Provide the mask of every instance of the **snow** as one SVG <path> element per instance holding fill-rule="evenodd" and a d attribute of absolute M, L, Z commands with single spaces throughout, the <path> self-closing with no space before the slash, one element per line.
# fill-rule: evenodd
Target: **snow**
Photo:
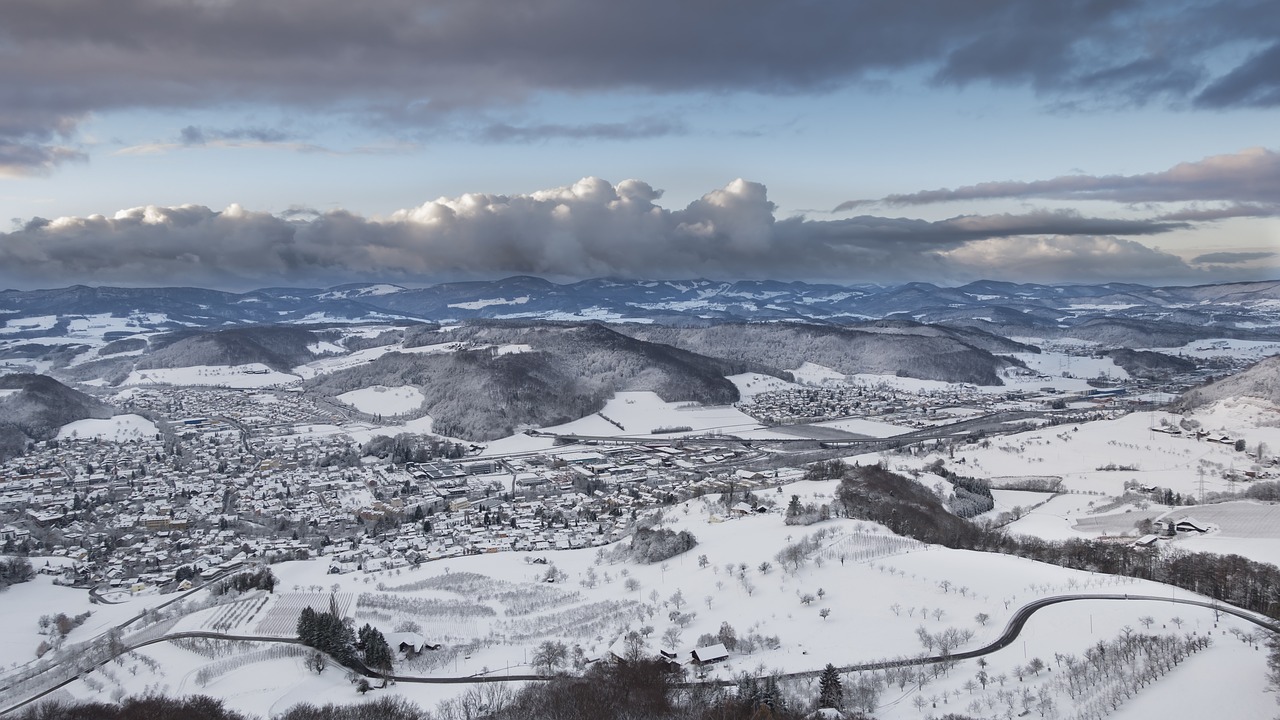
<path fill-rule="evenodd" d="M 404 291 L 404 288 L 396 285 L 388 284 L 376 284 L 351 290 L 335 291 L 330 291 L 317 296 L 318 299 L 345 299 L 361 297 L 369 297 L 393 294 Z"/>
<path fill-rule="evenodd" d="M 1041 373 L 1042 377 L 1025 378 L 1025 382 L 1039 386 L 1053 387 L 1064 392 L 1080 392 L 1090 390 L 1087 379 L 1102 376 L 1117 380 L 1128 380 L 1130 376 L 1109 357 L 1096 358 L 1057 352 L 1046 351 L 1041 353 L 1016 353 L 1015 357 L 1025 363 L 1028 369 Z"/>
<path fill-rule="evenodd" d="M 6 397 L 20 393 L 22 391 L 19 389 L 0 389 L 0 398 Z"/>
<path fill-rule="evenodd" d="M 732 623 L 740 640 L 751 634 L 778 636 L 778 648 L 731 652 L 728 660 L 709 669 L 711 678 L 728 678 L 763 667 L 798 671 L 919 654 L 918 627 L 934 634 L 952 626 L 974 632 L 961 649 L 976 647 L 999 635 L 1012 611 L 1034 598 L 1056 594 L 1105 593 L 1187 597 L 1188 593 L 1158 584 L 1075 571 L 1010 556 L 930 547 L 897 538 L 875 523 L 840 518 L 808 527 L 786 526 L 778 512 L 732 519 L 719 500 L 706 496 L 664 510 L 671 529 L 691 531 L 700 541 L 695 550 L 654 565 L 597 560 L 595 549 L 540 553 L 568 578 L 554 586 L 540 581 L 548 566 L 530 564 L 526 555 L 513 552 L 456 557 L 414 568 L 328 576 L 326 559 L 274 564 L 281 590 L 266 602 L 281 602 L 293 588 L 336 587 L 340 596 L 373 593 L 394 597 L 450 598 L 495 609 L 493 616 L 420 618 L 429 641 L 444 641 L 445 650 L 426 654 L 421 667 L 399 661 L 398 672 L 442 676 L 530 671 L 526 660 L 545 638 L 580 645 L 588 655 L 597 656 L 627 628 L 652 623 L 660 633 L 668 624 L 661 606 L 679 592 L 693 620 L 682 633 L 681 648 L 693 647 L 701 634 L 717 632 L 722 622 Z M 1265 692 L 1265 654 L 1221 632 L 1254 628 L 1227 616 L 1215 630 L 1212 611 L 1160 601 L 1088 600 L 1053 606 L 1034 615 L 1015 644 L 988 656 L 987 672 L 1017 684 L 1017 667 L 1038 656 L 1052 667 L 1055 653 L 1079 654 L 1101 640 L 1112 640 L 1147 614 L 1155 620 L 1152 632 L 1173 632 L 1173 616 L 1186 620 L 1182 632 L 1213 633 L 1214 645 L 1141 693 L 1113 715 L 1122 718 L 1163 717 L 1173 699 L 1213 696 L 1187 679 L 1215 672 L 1248 697 L 1233 700 L 1229 717 L 1258 717 L 1272 706 Z M 138 665 L 137 673 L 93 671 L 89 680 L 110 687 L 119 682 L 131 694 L 149 688 L 166 693 L 209 693 L 240 712 L 270 717 L 297 703 L 356 703 L 394 694 L 427 707 L 466 691 L 468 686 L 401 683 L 363 698 L 355 694 L 338 668 L 309 673 L 300 657 L 265 658 L 256 646 L 201 684 L 199 670 L 219 662 L 164 643 L 146 648 L 124 662 Z M 89 609 L 84 592 L 54 588 L 41 579 L 9 589 L 0 643 L 6 663 L 29 658 L 38 639 L 34 620 L 52 608 Z M 781 567 L 773 557 L 788 542 L 824 529 L 815 557 L 798 568 Z M 925 694 L 958 691 L 952 710 L 960 713 L 968 699 L 961 686 L 978 672 L 977 664 L 969 660 L 925 688 Z M 916 689 L 887 688 L 874 715 L 885 720 L 917 720 L 911 701 Z M 782 506 L 793 493 L 804 502 L 829 502 L 834 482 L 801 482 L 762 494 Z M 464 573 L 482 583 L 483 591 L 412 590 L 414 582 L 460 576 Z M 135 606 L 93 606 L 97 628 L 136 611 Z M 204 610 L 181 621 L 178 630 L 208 623 L 219 610 Z M 71 698 L 99 697 L 82 679 L 67 687 Z M 371 618 L 386 633 L 407 613 L 395 610 L 390 620 Z M 1058 673 L 1047 671 L 1024 681 L 1034 689 Z M 542 596 L 547 604 L 529 612 L 511 610 Z M 634 592 L 623 587 L 624 576 L 640 583 Z M 799 602 L 802 592 L 815 595 L 812 605 Z M 1071 704 L 1064 695 L 1057 706 L 1065 712 Z M 598 576 L 594 586 L 584 584 L 589 572 Z M 758 568 L 763 560 L 775 564 L 765 573 Z M 154 667 L 137 661 L 138 655 L 153 659 Z M 976 620 L 978 612 L 991 616 L 984 625 Z M 643 608 L 651 603 L 658 610 L 650 617 Z M 744 563 L 746 583 L 737 577 Z"/>
<path fill-rule="evenodd" d="M 0 329 L 0 333 L 8 333 L 25 332 L 37 330 L 50 330 L 54 328 L 58 320 L 57 316 L 41 316 L 10 320 L 6 322 L 4 327 Z"/>
<path fill-rule="evenodd" d="M 913 428 L 906 428 L 882 422 L 860 418 L 849 418 L 838 420 L 825 421 L 814 424 L 821 427 L 828 427 L 845 431 L 859 435 L 880 438 L 896 436 L 913 430 Z"/>
<path fill-rule="evenodd" d="M 742 402 L 747 402 L 762 393 L 798 388 L 798 384 L 785 381 L 775 377 L 758 373 L 744 373 L 726 377 L 737 387 Z"/>
<path fill-rule="evenodd" d="M 480 310 L 486 307 L 494 306 L 513 305 L 519 305 L 527 303 L 530 299 L 529 295 L 508 299 L 497 298 L 493 299 L 483 299 L 474 301 L 450 304 L 447 307 L 469 310 Z"/>
<path fill-rule="evenodd" d="M 121 385 L 137 385 L 160 384 L 196 386 L 213 386 L 233 388 L 257 388 L 295 383 L 301 379 L 298 375 L 282 373 L 271 369 L 260 363 L 231 366 L 195 366 L 180 368 L 133 370 Z"/>
<path fill-rule="evenodd" d="M 662 400 L 656 393 L 643 391 L 617 393 L 600 412 L 563 425 L 545 428 L 547 433 L 595 436 L 633 436 L 650 434 L 654 429 L 688 427 L 692 430 L 675 433 L 677 435 L 715 431 L 728 434 L 759 429 L 763 427 L 751 417 L 734 408 L 725 406 L 705 407 L 690 403 L 670 403 Z M 623 427 L 619 428 L 600 415 L 606 416 Z M 672 436 L 662 433 L 654 438 Z"/>
<path fill-rule="evenodd" d="M 348 392 L 336 396 L 337 399 L 355 408 L 363 413 L 371 415 L 400 415 L 409 413 L 420 408 L 426 398 L 418 388 L 410 386 L 389 387 L 378 385 Z"/>
<path fill-rule="evenodd" d="M 1182 355 L 1195 358 L 1206 358 L 1227 356 L 1239 359 L 1255 361 L 1280 353 L 1280 343 L 1273 341 L 1260 341 L 1229 339 L 1206 339 L 1191 342 L 1180 347 L 1162 348 L 1151 348 L 1155 351 L 1171 355 Z"/>
<path fill-rule="evenodd" d="M 144 417 L 133 414 L 125 414 L 106 419 L 87 419 L 73 422 L 62 426 L 57 435 L 57 439 L 76 438 L 82 439 L 95 438 L 111 442 L 124 442 L 135 439 L 154 438 L 159 431 L 154 423 Z"/>
<path fill-rule="evenodd" d="M 1162 679 L 1157 687 L 1140 693 L 1126 704 L 1114 717 L 1118 720 L 1142 720 L 1148 718 L 1261 718 L 1274 716 L 1275 698 L 1268 685 L 1265 662 L 1265 645 L 1255 648 L 1224 635 L 1214 635 L 1216 646 L 1191 657 Z"/>
<path fill-rule="evenodd" d="M 790 370 L 798 383 L 812 385 L 819 385 L 843 381 L 846 376 L 830 368 L 810 362 L 805 362 L 800 367 Z"/>
<path fill-rule="evenodd" d="M 1186 495 L 1198 495 L 1202 468 L 1206 492 L 1230 492 L 1233 488 L 1222 475 L 1234 464 L 1240 470 L 1248 461 L 1247 455 L 1235 451 L 1231 445 L 1166 435 L 1152 430 L 1167 421 L 1176 425 L 1181 416 L 1160 412 L 1130 414 L 1113 420 L 1103 420 L 1075 425 L 1048 426 L 1037 430 L 994 438 L 984 445 L 966 445 L 956 448 L 955 457 L 942 457 L 947 466 L 965 475 L 990 479 L 999 487 L 1006 479 L 1030 476 L 1060 476 L 1064 490 L 1119 496 L 1123 491 L 1123 482 L 1129 481 L 1161 487 Z M 1273 436 L 1280 428 L 1241 429 L 1250 444 Z M 886 456 L 892 466 L 919 468 L 939 457 L 935 455 L 908 462 L 897 456 Z M 1205 425 L 1206 429 L 1216 432 L 1217 426 Z"/>
<path fill-rule="evenodd" d="M 345 348 L 328 341 L 322 341 L 308 345 L 308 351 L 314 354 L 346 354 Z"/>

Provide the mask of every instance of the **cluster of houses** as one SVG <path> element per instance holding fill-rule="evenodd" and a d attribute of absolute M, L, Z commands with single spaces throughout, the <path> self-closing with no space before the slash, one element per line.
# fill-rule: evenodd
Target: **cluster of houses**
<path fill-rule="evenodd" d="M 950 385 L 945 388 L 906 390 L 886 385 L 831 384 L 818 387 L 800 387 L 763 392 L 739 404 L 739 410 L 768 425 L 807 423 L 844 418 L 864 417 L 909 427 L 924 427 L 934 423 L 949 409 L 958 409 L 968 413 L 993 412 L 1011 408 L 1011 402 L 1019 410 L 1026 399 L 1026 392 L 1018 390 L 996 393 L 980 390 L 974 385 Z"/>
<path fill-rule="evenodd" d="M 237 559 L 265 560 L 326 555 L 334 572 L 377 571 L 456 555 L 508 551 L 538 551 L 601 545 L 616 540 L 639 511 L 699 494 L 757 492 L 790 478 L 730 468 L 743 449 L 661 442 L 519 456 L 401 464 L 357 456 L 349 435 L 308 433 L 291 424 L 266 426 L 246 435 L 236 424 L 253 418 L 228 412 L 246 393 L 227 389 L 182 393 L 166 388 L 147 388 L 131 398 L 154 414 L 162 407 L 174 414 L 160 433 L 114 442 L 89 438 L 68 438 L 38 444 L 32 452 L 0 466 L 0 544 L 10 550 L 64 556 L 73 560 L 67 582 L 132 588 L 161 586 Z M 214 408 L 218 395 L 229 397 L 226 408 Z M 244 408 L 276 407 L 259 399 Z"/>

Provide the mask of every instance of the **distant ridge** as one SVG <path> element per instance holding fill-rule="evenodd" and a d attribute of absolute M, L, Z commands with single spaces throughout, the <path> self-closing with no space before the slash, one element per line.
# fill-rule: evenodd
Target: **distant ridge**
<path fill-rule="evenodd" d="M 1110 344 L 1139 324 L 1151 337 L 1145 346 L 1171 346 L 1206 337 L 1280 337 L 1280 281 L 1163 287 L 1116 283 L 1057 286 L 980 281 L 953 288 L 918 282 L 895 286 L 812 284 L 803 282 L 686 280 L 649 281 L 600 278 L 560 284 L 536 277 L 520 276 L 490 281 L 455 282 L 414 289 L 386 283 L 349 284 L 330 288 L 264 288 L 240 294 L 195 288 L 121 288 L 76 286 L 62 289 L 0 292 L 0 315 L 4 339 L 55 335 L 67 326 L 26 330 L 22 320 L 34 318 L 66 318 L 98 315 L 143 317 L 153 330 L 255 324 L 316 324 L 387 320 L 456 321 L 474 319 L 592 320 L 680 325 L 796 320 L 845 324 L 891 319 L 976 328 L 1003 336 L 1068 337 Z"/>

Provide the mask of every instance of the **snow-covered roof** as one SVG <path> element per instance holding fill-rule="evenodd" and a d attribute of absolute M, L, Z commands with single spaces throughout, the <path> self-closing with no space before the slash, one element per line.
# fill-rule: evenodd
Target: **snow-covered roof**
<path fill-rule="evenodd" d="M 413 632 L 392 632 L 385 635 L 388 645 L 393 648 L 399 648 L 403 643 L 411 646 L 414 652 L 420 652 L 427 641 L 421 634 Z"/>

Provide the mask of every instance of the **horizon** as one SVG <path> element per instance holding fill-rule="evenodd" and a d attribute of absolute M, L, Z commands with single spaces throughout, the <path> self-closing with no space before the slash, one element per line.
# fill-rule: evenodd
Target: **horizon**
<path fill-rule="evenodd" d="M 508 275 L 489 279 L 449 280 L 431 283 L 406 284 L 374 281 L 341 283 L 332 285 L 287 285 L 246 287 L 242 289 L 195 285 L 128 285 L 77 283 L 61 286 L 23 288 L 0 287 L 0 293 L 27 293 L 48 292 L 76 288 L 134 290 L 203 290 L 240 295 L 271 290 L 287 291 L 296 290 L 309 290 L 327 291 L 384 285 L 393 286 L 405 291 L 421 290 L 446 285 L 477 284 L 494 284 L 514 280 L 532 279 L 563 287 L 599 281 L 640 284 L 708 283 L 719 284 L 758 283 L 798 284 L 811 286 L 828 285 L 843 288 L 873 287 L 885 291 L 912 285 L 928 285 L 942 289 L 952 289 L 987 283 L 1009 284 L 1019 286 L 1065 287 L 1101 287 L 1109 285 L 1128 285 L 1153 289 L 1168 288 L 1187 288 L 1232 285 L 1280 283 L 1280 276 L 1253 280 L 1230 280 L 1218 282 L 1176 284 L 1159 284 L 1116 281 L 1106 282 L 1073 282 L 1051 283 L 1016 282 L 984 278 L 956 284 L 935 283 L 924 281 L 907 281 L 895 283 L 874 283 L 870 282 L 842 283 L 835 281 L 781 280 L 750 278 L 733 279 L 700 277 L 676 278 L 622 278 L 614 276 L 603 276 L 569 280 L 559 280 L 533 275 Z"/>

